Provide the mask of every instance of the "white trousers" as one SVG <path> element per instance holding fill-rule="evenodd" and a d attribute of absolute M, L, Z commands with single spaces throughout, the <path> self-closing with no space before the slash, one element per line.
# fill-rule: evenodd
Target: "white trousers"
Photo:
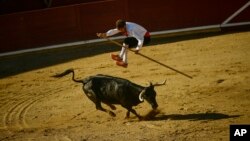
<path fill-rule="evenodd" d="M 123 45 L 123 46 L 119 55 L 120 59 L 121 57 L 124 63 L 128 63 L 127 55 L 128 51 L 128 45 L 124 44 Z"/>

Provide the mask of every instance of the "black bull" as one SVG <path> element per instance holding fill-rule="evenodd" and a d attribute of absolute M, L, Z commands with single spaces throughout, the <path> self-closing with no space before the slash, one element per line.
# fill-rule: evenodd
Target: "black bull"
<path fill-rule="evenodd" d="M 154 89 L 154 86 L 158 86 L 163 85 L 165 84 L 166 80 L 161 84 L 154 84 L 150 83 L 150 86 L 146 87 L 141 86 L 131 82 L 128 80 L 121 78 L 105 75 L 99 74 L 94 76 L 90 76 L 85 78 L 82 80 L 76 80 L 74 76 L 75 76 L 74 70 L 73 69 L 69 69 L 60 74 L 54 75 L 53 77 L 59 78 L 71 73 L 73 74 L 72 79 L 75 82 L 84 84 L 83 85 L 83 90 L 86 95 L 89 99 L 95 103 L 97 111 L 98 110 L 100 110 L 109 113 L 112 117 L 117 116 L 112 111 L 105 109 L 101 106 L 101 102 L 106 104 L 113 110 L 117 109 L 116 108 L 113 104 L 119 104 L 123 107 L 127 109 L 126 118 L 128 118 L 131 112 L 137 116 L 140 120 L 142 118 L 132 107 L 137 105 L 141 103 L 145 100 L 150 104 L 154 110 L 158 107 L 158 105 L 155 98 L 156 97 L 156 93 Z"/>

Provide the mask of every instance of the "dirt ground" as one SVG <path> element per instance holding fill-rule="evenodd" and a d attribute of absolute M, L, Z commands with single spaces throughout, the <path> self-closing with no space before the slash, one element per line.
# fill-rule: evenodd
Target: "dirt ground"
<path fill-rule="evenodd" d="M 35 54 L 22 55 L 1 59 L 0 98 L 0 141 L 96 141 L 155 141 L 191 140 L 224 141 L 229 140 L 229 124 L 250 124 L 250 32 L 219 34 L 195 38 L 176 37 L 172 42 L 169 38 L 164 38 L 152 45 L 142 48 L 141 53 L 162 63 L 158 64 L 131 52 L 129 54 L 129 68 L 118 67 L 110 58 L 110 51 L 117 52 L 108 46 L 92 50 L 90 45 L 87 51 L 71 48 L 63 53 L 57 50 Z M 82 90 L 82 85 L 72 81 L 70 75 L 57 79 L 50 77 L 69 68 L 75 68 L 76 78 L 80 79 L 90 75 L 105 74 L 125 78 L 140 85 L 147 86 L 150 81 L 154 83 L 167 79 L 166 86 L 155 87 L 160 113 L 153 118 L 145 121 L 140 121 L 132 114 L 130 119 L 124 119 L 126 110 L 117 104 L 116 117 L 112 117 L 105 113 L 95 109 L 95 105 L 86 97 Z M 145 102 L 133 108 L 141 115 L 146 115 L 152 106 Z M 193 77 L 193 80 L 168 68 L 173 68 L 183 73 Z M 110 108 L 104 105 L 105 108 Z"/>

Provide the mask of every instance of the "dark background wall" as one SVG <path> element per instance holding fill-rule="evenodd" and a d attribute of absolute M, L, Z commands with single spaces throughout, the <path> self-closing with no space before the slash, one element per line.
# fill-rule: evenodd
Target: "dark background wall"
<path fill-rule="evenodd" d="M 156 31 L 168 30 L 192 27 L 220 24 L 250 0 L 202 0 L 188 0 L 184 1 L 168 0 L 167 1 L 159 0 L 150 1 L 144 0 L 52 0 L 50 5 L 46 5 L 45 0 L 0 0 L 0 52 L 5 52 L 50 45 L 78 41 L 92 39 L 96 38 L 95 32 L 106 32 L 109 28 L 114 28 L 114 24 L 117 19 L 121 18 L 141 24 L 151 32 Z M 230 22 L 250 22 L 250 7 L 248 7 Z"/>

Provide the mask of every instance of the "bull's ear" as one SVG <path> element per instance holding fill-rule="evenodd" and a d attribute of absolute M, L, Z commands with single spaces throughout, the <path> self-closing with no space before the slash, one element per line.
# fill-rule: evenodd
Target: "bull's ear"
<path fill-rule="evenodd" d="M 154 84 L 151 82 L 149 82 L 149 86 L 152 86 Z"/>
<path fill-rule="evenodd" d="M 152 83 L 149 84 L 151 85 L 147 88 L 155 89 L 154 88 L 155 85 Z"/>
<path fill-rule="evenodd" d="M 147 88 L 154 88 L 154 85 L 150 80 L 149 85 Z"/>

